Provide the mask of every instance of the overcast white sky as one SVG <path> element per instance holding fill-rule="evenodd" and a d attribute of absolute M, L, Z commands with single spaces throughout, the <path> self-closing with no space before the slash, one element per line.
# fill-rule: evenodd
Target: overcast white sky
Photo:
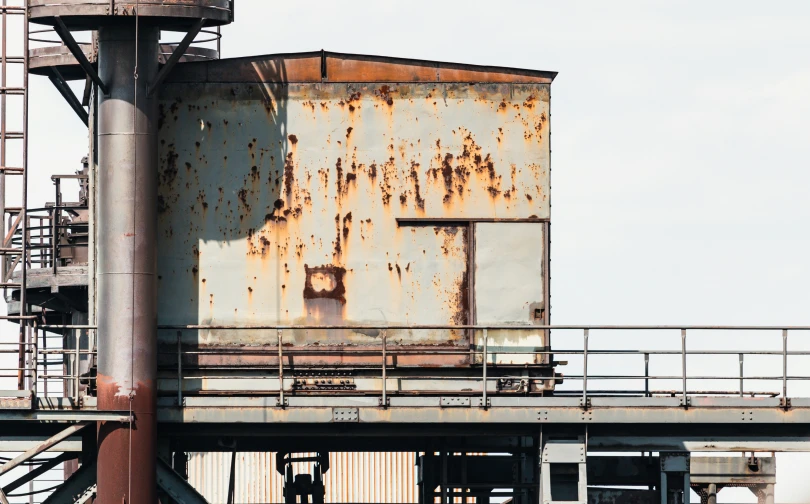
<path fill-rule="evenodd" d="M 337 51 L 560 71 L 552 87 L 552 319 L 554 323 L 810 325 L 810 234 L 808 230 L 810 169 L 810 2 L 698 1 L 666 2 L 460 1 L 294 1 L 237 0 L 235 24 L 223 29 L 224 57 L 324 49 Z M 35 202 L 50 199 L 49 173 L 71 172 L 86 153 L 86 131 L 45 78 L 31 78 L 30 163 Z M 780 456 L 777 502 L 810 501 L 809 456 Z M 720 502 L 755 502 L 753 495 L 728 489 L 720 493 Z M 781 341 L 776 333 L 763 345 L 746 335 L 745 346 L 780 348 Z"/>

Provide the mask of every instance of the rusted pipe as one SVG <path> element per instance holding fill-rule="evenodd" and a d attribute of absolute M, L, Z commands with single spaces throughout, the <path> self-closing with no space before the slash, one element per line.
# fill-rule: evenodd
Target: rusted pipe
<path fill-rule="evenodd" d="M 108 88 L 108 94 L 99 94 L 98 115 L 97 246 L 98 409 L 104 411 L 132 411 L 136 420 L 132 428 L 111 422 L 101 423 L 98 432 L 97 501 L 106 503 L 151 504 L 157 502 L 156 466 L 157 282 L 157 98 L 147 97 L 147 84 L 154 81 L 158 71 L 158 27 L 146 20 L 137 18 L 99 28 L 98 73 Z"/>

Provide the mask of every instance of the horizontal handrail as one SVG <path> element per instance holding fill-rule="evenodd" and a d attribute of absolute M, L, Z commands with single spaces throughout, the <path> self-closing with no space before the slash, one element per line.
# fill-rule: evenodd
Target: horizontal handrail
<path fill-rule="evenodd" d="M 407 329 L 437 330 L 442 329 L 479 329 L 502 330 L 582 330 L 586 329 L 597 330 L 755 330 L 774 331 L 779 330 L 802 331 L 810 330 L 810 326 L 736 326 L 732 325 L 722 326 L 678 325 L 533 325 L 529 324 L 523 325 L 486 324 L 470 325 L 447 325 L 435 324 L 421 325 L 417 324 L 413 325 L 398 324 L 384 325 L 324 325 L 308 324 L 286 325 L 231 325 L 183 324 L 157 324 L 157 330 L 190 330 L 209 329 L 260 330 L 335 329 L 375 329 L 379 330 L 388 329 L 402 330 Z M 95 325 L 50 324 L 39 326 L 44 329 L 98 329 Z"/>

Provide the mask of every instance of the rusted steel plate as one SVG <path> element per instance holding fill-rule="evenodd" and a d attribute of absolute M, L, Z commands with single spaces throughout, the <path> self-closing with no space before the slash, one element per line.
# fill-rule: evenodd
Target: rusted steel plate
<path fill-rule="evenodd" d="M 226 60 L 214 64 L 180 65 L 169 78 L 169 82 L 263 82 L 270 83 L 293 82 L 371 83 L 454 83 L 551 84 L 557 72 L 465 64 L 365 55 L 345 54 L 320 51 L 267 55 Z"/>
<path fill-rule="evenodd" d="M 473 83 L 539 83 L 550 84 L 556 74 L 549 72 L 499 67 L 492 67 L 384 57 L 328 53 L 324 56 L 326 75 L 330 82 L 450 82 Z"/>
<path fill-rule="evenodd" d="M 469 219 L 492 218 L 539 220 L 549 218 L 548 84 L 268 84 L 254 58 L 222 66 L 245 78 L 246 83 L 170 84 L 162 91 L 160 129 L 159 272 L 159 324 L 303 324 L 346 325 L 427 324 L 456 325 L 472 322 L 470 269 L 473 262 Z M 285 348 L 380 348 L 382 335 L 379 330 L 287 330 L 282 337 Z M 228 330 L 182 331 L 183 348 L 276 347 L 278 335 L 272 330 Z M 468 347 L 472 343 L 466 330 L 387 330 L 388 346 L 414 345 L 421 348 Z M 295 364 L 380 364 L 379 355 L 329 356 L 294 356 Z M 469 355 L 397 358 L 400 365 L 463 365 L 469 363 Z M 531 324 L 524 291 L 513 299 L 520 317 L 508 323 Z M 254 363 L 263 356 L 199 356 L 216 362 Z M 160 340 L 166 348 L 176 345 L 176 331 L 161 331 Z M 266 62 L 275 74 L 284 75 L 283 61 Z M 535 269 L 533 283 L 543 286 L 543 271 Z M 217 64 L 207 64 L 209 79 Z M 541 289 L 532 302 L 543 302 Z M 396 219 L 409 219 L 409 225 L 399 225 Z M 421 224 L 419 219 L 446 219 Z"/>

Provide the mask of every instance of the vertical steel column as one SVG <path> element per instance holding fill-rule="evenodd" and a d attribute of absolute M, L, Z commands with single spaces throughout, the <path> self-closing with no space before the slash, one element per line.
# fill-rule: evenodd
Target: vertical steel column
<path fill-rule="evenodd" d="M 98 501 L 106 503 L 151 504 L 157 503 L 156 482 L 156 464 L 157 282 L 156 246 L 157 231 L 157 98 L 146 96 L 149 83 L 154 82 L 158 71 L 158 27 L 142 19 L 99 28 L 99 75 L 110 93 L 99 95 L 98 116 L 98 156 L 99 160 L 97 213 L 98 365 L 98 410 L 131 410 L 136 418 L 133 427 L 116 423 L 101 423 L 98 432 Z"/>
<path fill-rule="evenodd" d="M 706 504 L 717 504 L 717 485 L 713 483 L 710 483 L 706 491 Z M 687 500 L 687 495 L 685 495 L 683 500 Z M 688 490 L 685 490 L 685 494 L 688 494 Z"/>

